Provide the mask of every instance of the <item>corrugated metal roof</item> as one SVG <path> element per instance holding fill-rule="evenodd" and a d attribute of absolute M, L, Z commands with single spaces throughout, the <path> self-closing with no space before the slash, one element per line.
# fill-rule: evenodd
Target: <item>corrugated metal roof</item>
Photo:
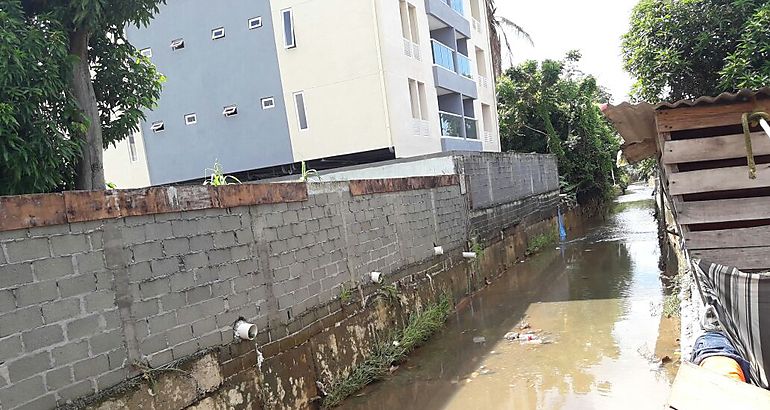
<path fill-rule="evenodd" d="M 674 102 L 665 102 L 657 105 L 655 110 L 668 109 L 672 109 L 684 107 L 690 107 L 704 105 L 724 104 L 749 101 L 752 99 L 770 98 L 770 87 L 765 87 L 758 90 L 750 90 L 746 89 L 733 93 L 726 92 L 714 97 L 708 96 L 703 96 L 693 100 L 684 99 Z"/>

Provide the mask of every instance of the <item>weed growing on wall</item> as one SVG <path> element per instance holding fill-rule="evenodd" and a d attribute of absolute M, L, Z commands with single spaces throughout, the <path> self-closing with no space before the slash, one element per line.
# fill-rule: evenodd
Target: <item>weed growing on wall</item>
<path fill-rule="evenodd" d="M 537 253 L 546 247 L 555 243 L 556 243 L 558 237 L 555 229 L 550 231 L 536 236 L 530 240 L 527 248 L 526 253 L 529 256 Z"/>
<path fill-rule="evenodd" d="M 437 331 L 443 326 L 452 308 L 449 297 L 444 294 L 437 303 L 411 316 L 409 322 L 404 328 L 393 335 L 375 343 L 369 354 L 369 358 L 353 369 L 347 377 L 332 384 L 325 397 L 322 404 L 323 408 L 331 408 L 340 404 L 343 400 L 367 385 L 371 383 L 382 379 L 389 371 L 392 365 L 399 363 L 412 351 L 424 343 Z"/>

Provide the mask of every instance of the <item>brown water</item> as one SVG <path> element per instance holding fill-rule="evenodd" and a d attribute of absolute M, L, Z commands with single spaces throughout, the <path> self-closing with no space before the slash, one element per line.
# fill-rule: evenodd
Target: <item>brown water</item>
<path fill-rule="evenodd" d="M 449 320 L 448 326 L 425 346 L 417 351 L 387 380 L 370 386 L 341 406 L 346 409 L 659 409 L 665 402 L 675 370 L 675 364 L 660 365 L 659 357 L 674 355 L 678 333 L 677 324 L 660 313 L 664 290 L 658 263 L 659 253 L 651 192 L 647 187 L 631 186 L 628 194 L 618 199 L 613 213 L 597 221 L 583 233 L 518 265 L 488 288 L 478 293 Z M 517 331 L 522 318 L 552 344 L 530 345 L 505 340 L 503 336 L 510 331 Z"/>

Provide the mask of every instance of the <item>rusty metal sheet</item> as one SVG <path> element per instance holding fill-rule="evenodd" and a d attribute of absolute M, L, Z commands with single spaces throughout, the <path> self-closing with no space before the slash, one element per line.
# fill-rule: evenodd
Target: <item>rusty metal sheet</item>
<path fill-rule="evenodd" d="M 351 195 L 355 196 L 405 191 L 428 189 L 448 186 L 459 185 L 459 177 L 456 175 L 444 175 L 440 176 L 434 176 L 416 177 L 385 179 L 357 180 L 353 180 L 349 181 L 349 187 Z"/>
<path fill-rule="evenodd" d="M 213 187 L 207 186 L 171 186 L 164 189 L 166 196 L 166 201 L 165 206 L 168 208 L 160 212 L 171 212 L 197 210 L 213 208 L 216 203 L 215 199 L 216 195 Z"/>
<path fill-rule="evenodd" d="M 63 193 L 66 211 L 67 220 L 71 223 L 116 218 L 121 217 L 119 196 L 118 191 L 72 191 Z"/>
<path fill-rule="evenodd" d="M 655 111 L 653 106 L 647 103 L 635 104 L 623 103 L 617 106 L 609 105 L 602 105 L 602 113 L 610 120 L 615 128 L 620 134 L 624 141 L 622 148 L 624 155 L 629 162 L 636 162 L 654 156 L 658 151 L 656 142 L 657 134 L 657 130 L 655 120 Z"/>
<path fill-rule="evenodd" d="M 62 194 L 37 194 L 33 195 L 25 195 L 0 197 L 0 231 L 7 231 L 42 226 L 58 225 L 67 223 L 67 218 L 65 210 L 65 202 Z"/>
<path fill-rule="evenodd" d="M 684 99 L 673 102 L 664 102 L 657 105 L 655 110 L 660 110 L 707 105 L 730 104 L 734 103 L 747 102 L 755 99 L 770 98 L 770 87 L 764 87 L 757 90 L 742 89 L 736 92 L 728 92 L 722 93 L 717 96 L 702 96 L 693 100 L 689 99 Z"/>
<path fill-rule="evenodd" d="M 308 197 L 307 185 L 304 183 L 274 183 L 270 184 L 251 184 L 231 185 L 216 187 L 214 189 L 217 200 L 217 207 L 226 208 L 264 204 L 307 201 Z"/>

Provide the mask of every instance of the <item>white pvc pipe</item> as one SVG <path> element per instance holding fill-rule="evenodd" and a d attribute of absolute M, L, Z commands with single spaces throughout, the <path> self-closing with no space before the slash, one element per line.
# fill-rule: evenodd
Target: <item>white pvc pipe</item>
<path fill-rule="evenodd" d="M 463 252 L 463 258 L 470 259 L 476 259 L 477 255 L 475 252 Z"/>
<path fill-rule="evenodd" d="M 239 320 L 234 327 L 235 336 L 243 340 L 248 340 L 250 341 L 255 339 L 258 332 L 258 329 L 256 325 L 242 320 Z"/>
<path fill-rule="evenodd" d="M 444 253 L 443 247 L 439 246 L 435 246 L 437 247 L 434 247 L 434 254 L 438 256 L 439 255 L 443 255 Z"/>
<path fill-rule="evenodd" d="M 760 124 L 765 133 L 770 137 L 770 124 L 763 118 L 762 117 L 759 121 Z"/>
<path fill-rule="evenodd" d="M 370 277 L 373 283 L 381 283 L 383 278 L 381 277 L 383 276 L 381 272 L 371 272 L 370 275 Z"/>

